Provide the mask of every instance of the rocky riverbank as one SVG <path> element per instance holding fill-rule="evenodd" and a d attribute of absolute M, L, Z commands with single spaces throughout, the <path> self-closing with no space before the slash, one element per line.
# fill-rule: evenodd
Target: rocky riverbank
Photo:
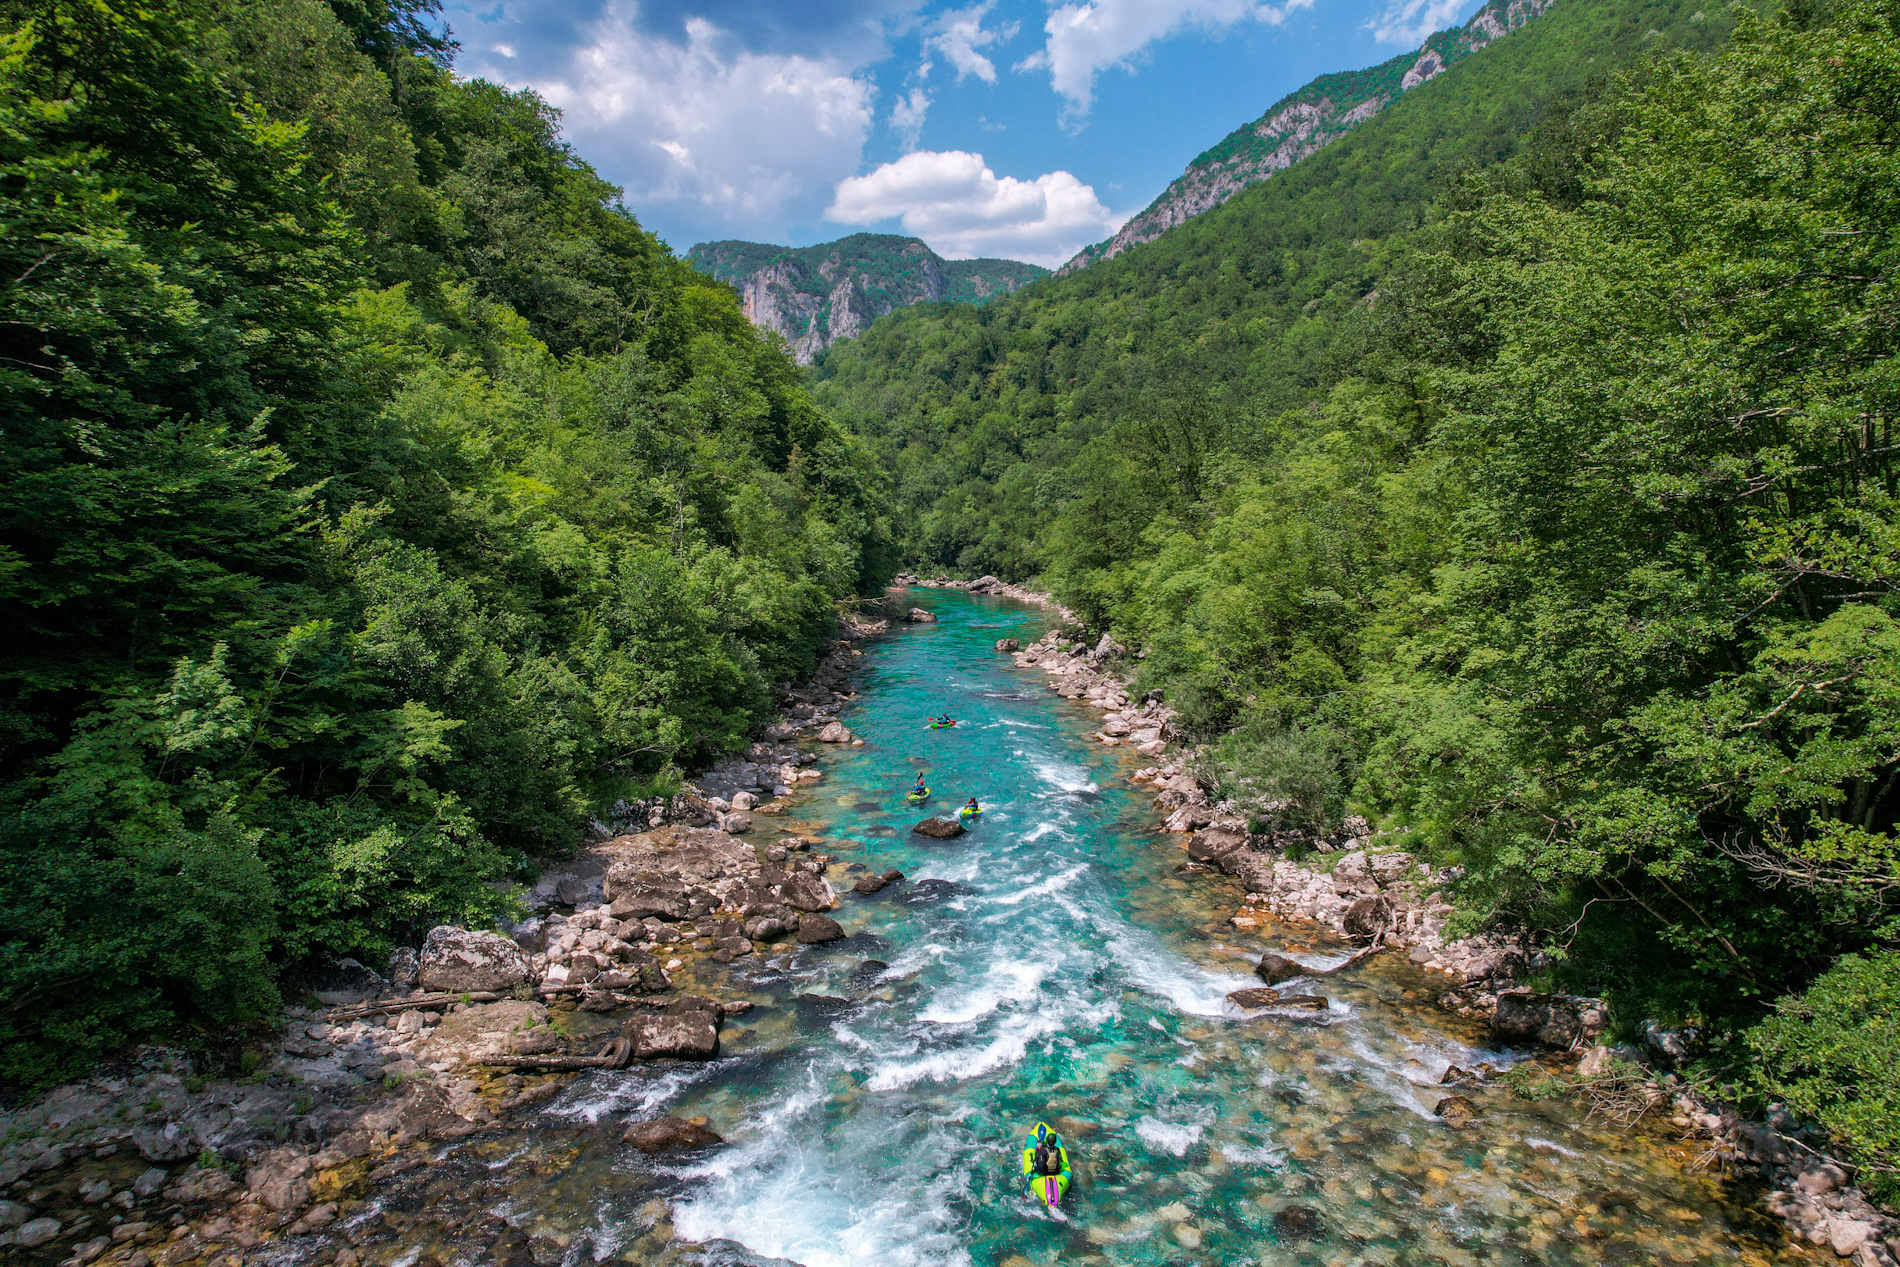
<path fill-rule="evenodd" d="M 225 1057 L 150 1046 L 129 1054 L 119 1067 L 0 1115 L 0 1250 L 35 1262 L 126 1267 L 237 1266 L 264 1248 L 307 1239 L 319 1261 L 354 1267 L 356 1251 L 327 1243 L 325 1229 L 349 1219 L 354 1241 L 375 1235 L 374 1190 L 402 1173 L 428 1165 L 442 1142 L 515 1127 L 517 1112 L 556 1095 L 575 1069 L 711 1060 L 719 1053 L 722 1028 L 755 1005 L 726 995 L 722 967 L 747 956 L 843 939 L 840 889 L 874 893 L 903 877 L 838 864 L 811 835 L 790 830 L 760 839 L 760 822 L 791 817 L 825 776 L 815 763 L 826 746 L 862 745 L 836 717 L 853 698 L 848 677 L 860 649 L 841 639 L 807 683 L 788 689 L 765 739 L 688 780 L 676 795 L 641 805 L 619 803 L 576 856 L 549 867 L 521 897 L 529 916 L 498 931 L 437 927 L 419 947 L 398 950 L 382 972 L 347 959 L 307 976 L 273 1033 L 234 1036 Z M 647 1152 L 719 1142 L 702 1124 L 666 1118 L 629 1124 L 629 1139 Z M 890 626 L 853 615 L 843 627 L 855 637 L 876 636 Z"/>
<path fill-rule="evenodd" d="M 1247 897 L 1229 921 L 1239 933 L 1259 933 L 1289 922 L 1311 926 L 1362 947 L 1349 963 L 1375 952 L 1402 954 L 1417 968 L 1444 979 L 1435 1003 L 1449 1013 L 1486 1024 L 1498 1043 L 1558 1050 L 1576 1090 L 1632 1122 L 1654 1116 L 1687 1140 L 1699 1140 L 1699 1163 L 1750 1172 L 1769 1189 L 1762 1202 L 1801 1239 L 1865 1267 L 1895 1267 L 1900 1255 L 1900 1221 L 1880 1212 L 1849 1182 L 1851 1173 L 1790 1118 L 1759 1122 L 1696 1094 L 1669 1071 L 1686 1049 L 1684 1036 L 1650 1027 L 1642 1049 L 1604 1045 L 1608 1016 L 1603 1000 L 1538 992 L 1521 983 L 1548 963 L 1542 951 L 1521 936 L 1448 936 L 1450 869 L 1434 870 L 1402 850 L 1382 850 L 1365 820 L 1349 817 L 1330 838 L 1297 838 L 1254 832 L 1192 772 L 1196 755 L 1182 746 L 1170 711 L 1155 698 L 1136 700 L 1120 672 L 1123 650 L 1105 634 L 1090 645 L 1058 630 L 1027 647 L 997 643 L 1019 665 L 1049 674 L 1054 691 L 1103 714 L 1093 739 L 1109 747 L 1127 746 L 1158 761 L 1127 776 L 1152 791 L 1161 830 L 1186 836 L 1187 868 L 1226 873 L 1243 883 Z M 1282 995 L 1274 986 L 1328 972 L 1270 952 L 1258 967 L 1265 989 L 1238 991 L 1233 1000 L 1245 1009 L 1298 1007 L 1322 1001 L 1312 994 Z M 1454 1095 L 1441 1103 L 1441 1115 L 1453 1126 L 1473 1109 L 1469 1101 Z M 1022 590 L 1010 596 L 1048 603 L 1048 598 Z M 1297 844 L 1304 858 L 1291 857 L 1287 845 Z"/>

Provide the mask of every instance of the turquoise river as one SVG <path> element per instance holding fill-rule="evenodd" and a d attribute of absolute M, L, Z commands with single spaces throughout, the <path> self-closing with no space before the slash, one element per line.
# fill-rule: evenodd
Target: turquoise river
<path fill-rule="evenodd" d="M 834 911 L 851 936 L 840 943 L 742 959 L 703 987 L 759 1006 L 727 1026 L 721 1057 L 710 1064 L 583 1074 L 542 1107 L 533 1130 L 445 1147 L 437 1164 L 380 1188 L 375 1211 L 402 1234 L 399 1263 L 653 1263 L 1025 1267 L 1030 1264 L 1661 1264 L 1809 1262 L 1722 1177 L 1691 1167 L 1694 1147 L 1593 1121 L 1566 1099 L 1527 1101 L 1493 1083 L 1470 1092 L 1483 1116 L 1456 1132 L 1432 1116 L 1446 1066 L 1507 1065 L 1527 1054 L 1487 1048 L 1483 1033 L 1432 1010 L 1425 976 L 1392 955 L 1315 986 L 1334 1000 L 1322 1017 L 1246 1019 L 1226 1001 L 1264 949 L 1285 949 L 1318 966 L 1345 953 L 1294 927 L 1241 936 L 1226 923 L 1239 894 L 1222 878 L 1183 874 L 1180 839 L 1155 832 L 1149 799 L 1127 781 L 1139 759 L 1084 738 L 1091 715 L 991 648 L 999 637 L 1037 638 L 1051 617 L 1022 603 L 920 589 L 910 596 L 941 618 L 866 644 L 848 722 L 866 746 L 817 752 L 827 777 L 784 821 L 826 839 L 841 892 L 851 864 L 904 870 L 909 881 Z M 1075 1153 L 1075 1185 L 1057 1215 L 1021 1197 L 1016 1140 L 1040 1117 L 1063 1129 Z M 726 1143 L 687 1160 L 647 1157 L 618 1140 L 621 1123 L 664 1113 L 704 1118 Z M 922 770 L 942 811 L 975 794 L 988 812 L 970 835 L 937 844 L 909 832 L 920 814 L 901 797 Z M 953 731 L 923 728 L 937 711 L 962 720 Z"/>

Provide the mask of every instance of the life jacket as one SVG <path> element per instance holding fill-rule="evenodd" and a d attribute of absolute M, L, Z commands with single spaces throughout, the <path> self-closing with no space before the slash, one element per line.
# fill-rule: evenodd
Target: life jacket
<path fill-rule="evenodd" d="M 1036 1145 L 1034 1160 L 1037 1175 L 1057 1175 L 1062 1170 L 1060 1145 L 1056 1137 L 1052 1135 L 1046 1137 Z"/>

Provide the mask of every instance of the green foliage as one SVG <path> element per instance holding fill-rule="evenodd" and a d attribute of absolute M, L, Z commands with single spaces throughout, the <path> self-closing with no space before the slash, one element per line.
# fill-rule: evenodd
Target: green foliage
<path fill-rule="evenodd" d="M 1759 1058 L 1759 1085 L 1764 1094 L 1785 1101 L 1791 1111 L 1823 1125 L 1848 1151 L 1861 1170 L 1860 1183 L 1878 1199 L 1900 1199 L 1900 1022 L 1900 952 L 1882 951 L 1865 956 L 1846 955 L 1801 994 L 1779 1001 L 1775 1014 L 1749 1033 L 1749 1045 Z"/>
<path fill-rule="evenodd" d="M 183 0 L 148 8 L 62 2 L 14 8 L 0 56 L 0 276 L 6 277 L 0 337 L 0 681 L 0 989 L 0 1076 L 32 1084 L 79 1072 L 104 1049 L 168 1026 L 238 1024 L 274 1005 L 277 971 L 328 954 L 379 960 L 438 921 L 480 922 L 502 909 L 493 886 L 528 856 L 569 848 L 590 811 L 675 786 L 680 765 L 741 742 L 830 636 L 833 603 L 877 582 L 887 561 L 879 485 L 861 448 L 816 410 L 784 355 L 750 329 L 729 292 L 673 260 L 558 137 L 556 114 L 532 95 L 454 79 L 422 6 L 275 0 L 235 8 Z"/>

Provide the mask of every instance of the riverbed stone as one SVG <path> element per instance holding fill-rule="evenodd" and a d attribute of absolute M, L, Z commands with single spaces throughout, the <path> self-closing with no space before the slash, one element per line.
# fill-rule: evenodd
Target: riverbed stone
<path fill-rule="evenodd" d="M 952 839 L 964 834 L 965 828 L 954 818 L 939 816 L 934 816 L 921 821 L 912 828 L 913 833 L 940 840 Z"/>
<path fill-rule="evenodd" d="M 719 1047 L 718 1012 L 691 1010 L 673 1014 L 645 1014 L 632 1017 L 623 1028 L 623 1034 L 632 1041 L 634 1057 L 642 1060 L 667 1058 L 693 1060 L 711 1060 L 717 1056 Z"/>
<path fill-rule="evenodd" d="M 1449 1127 L 1456 1130 L 1463 1130 L 1472 1125 L 1481 1115 L 1477 1105 L 1467 1097 L 1455 1096 L 1440 1100 L 1433 1111 Z"/>
<path fill-rule="evenodd" d="M 463 929 L 444 925 L 432 929 L 425 939 L 420 959 L 419 980 L 424 990 L 461 992 L 472 991 L 506 992 L 529 983 L 535 975 L 526 953 L 513 941 L 496 933 Z"/>
<path fill-rule="evenodd" d="M 25 1222 L 14 1234 L 15 1243 L 23 1247 L 32 1248 L 45 1244 L 58 1236 L 62 1225 L 58 1220 L 50 1217 L 42 1217 Z"/>
<path fill-rule="evenodd" d="M 672 1151 L 682 1151 L 722 1144 L 724 1139 L 701 1123 L 672 1116 L 630 1123 L 623 1133 L 622 1142 L 633 1145 L 649 1155 Z"/>
<path fill-rule="evenodd" d="M 305 979 L 306 990 L 325 1006 L 348 1006 L 376 999 L 388 986 L 384 979 L 355 959 L 341 958 L 315 969 Z"/>
<path fill-rule="evenodd" d="M 999 652 L 1012 653 L 1020 650 L 1020 643 L 1018 639 L 1012 638 L 1003 638 L 996 641 L 994 648 Z"/>
<path fill-rule="evenodd" d="M 840 722 L 833 720 L 825 725 L 818 733 L 816 737 L 819 742 L 834 744 L 850 744 L 856 736 Z"/>
<path fill-rule="evenodd" d="M 1319 1211 L 1313 1207 L 1294 1205 L 1276 1211 L 1272 1217 L 1272 1222 L 1275 1232 L 1284 1239 L 1316 1239 L 1324 1235 L 1324 1221 Z"/>
<path fill-rule="evenodd" d="M 1341 919 L 1342 930 L 1355 940 L 1370 942 L 1392 929 L 1394 918 L 1394 908 L 1390 899 L 1381 894 L 1357 898 L 1346 910 Z"/>
<path fill-rule="evenodd" d="M 1607 1018 L 1602 1000 L 1540 993 L 1523 990 L 1499 992 L 1492 1022 L 1493 1035 L 1503 1042 L 1532 1042 L 1569 1049 L 1581 1041 L 1593 1040 L 1603 1032 Z"/>

